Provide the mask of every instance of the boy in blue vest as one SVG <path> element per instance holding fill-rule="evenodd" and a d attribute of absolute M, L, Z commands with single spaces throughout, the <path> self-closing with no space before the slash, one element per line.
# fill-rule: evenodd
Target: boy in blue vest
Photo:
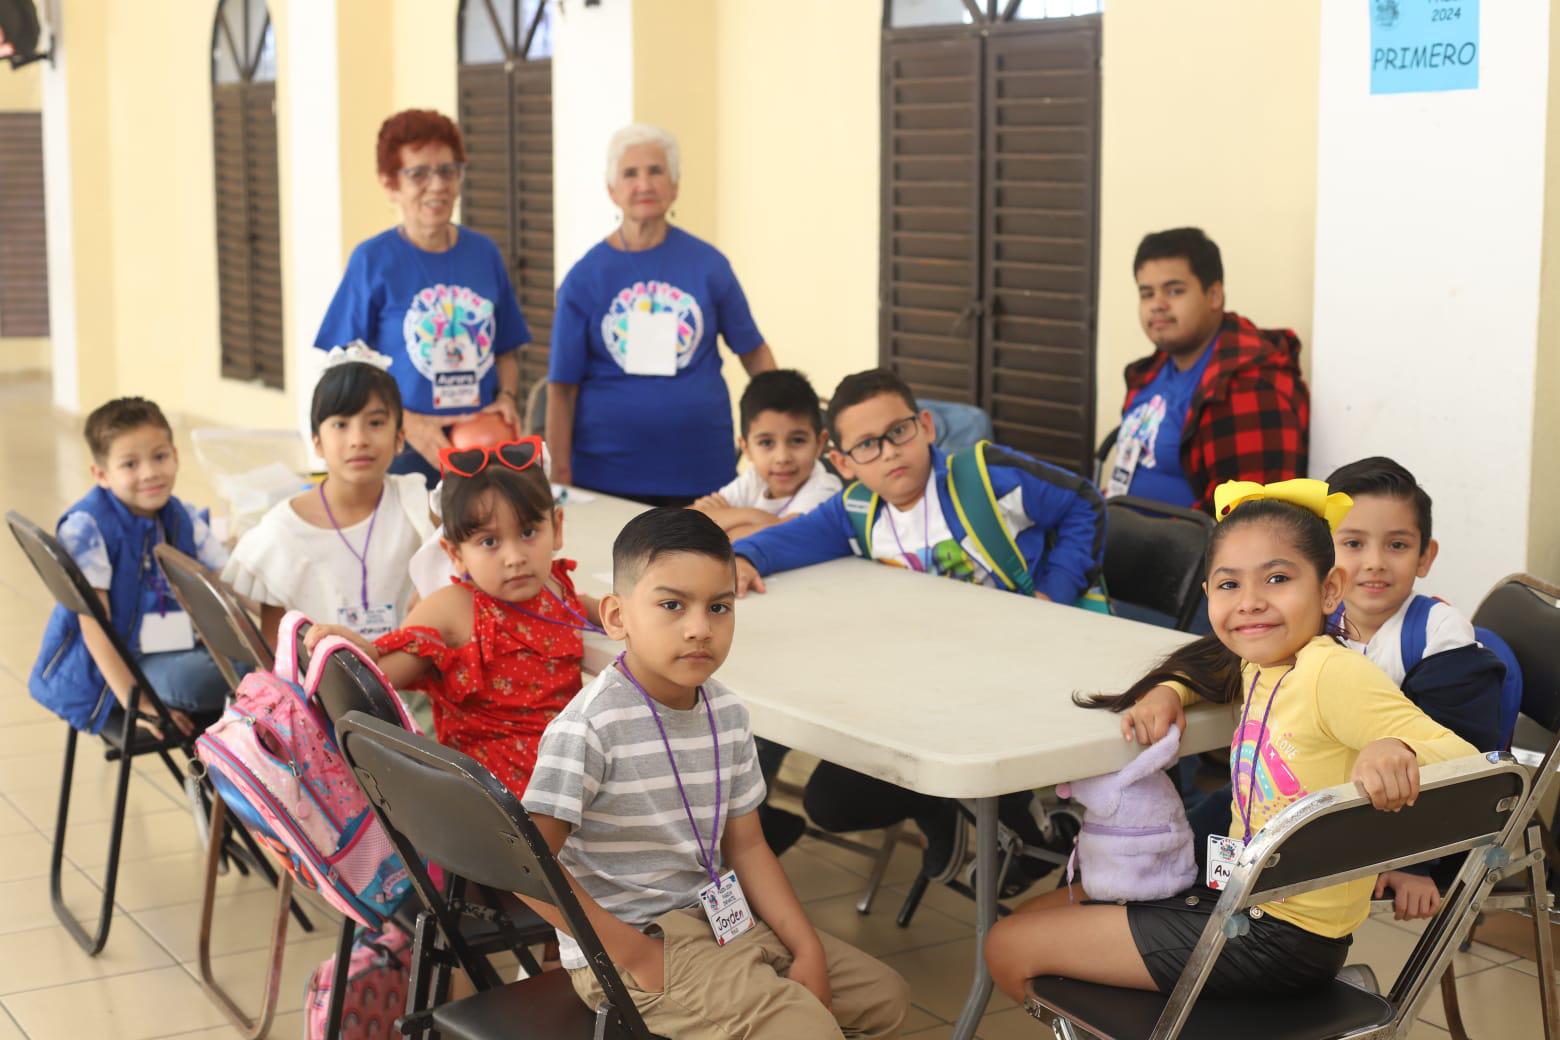
<path fill-rule="evenodd" d="M 67 510 L 57 526 L 58 539 L 103 601 L 109 619 L 180 728 L 188 734 L 196 728 L 191 716 L 210 716 L 222 711 L 227 686 L 207 651 L 197 645 L 189 617 L 181 611 L 151 552 L 156 543 L 165 541 L 214 572 L 222 569 L 228 554 L 196 511 L 172 495 L 179 462 L 169 423 L 156 404 L 138 396 L 111 400 L 88 415 L 84 433 L 92 455 L 91 474 L 97 486 Z M 99 734 L 112 717 L 120 719 L 133 685 L 132 675 L 97 622 L 55 606 L 28 684 L 34 698 L 79 730 Z"/>
<path fill-rule="evenodd" d="M 890 371 L 875 369 L 847 376 L 835 390 L 828 408 L 827 425 L 835 447 L 829 455 L 849 486 L 804 516 L 736 542 L 739 594 L 765 591 L 763 576 L 852 554 L 929 575 L 976 583 L 1071 605 L 1096 581 L 1103 561 L 1104 502 L 1089 482 L 1072 473 L 990 443 L 950 457 L 934 445 L 933 423 L 904 382 Z M 824 762 L 809 781 L 804 800 L 808 814 L 822 829 L 839 832 L 879 828 L 912 817 L 928 840 L 922 871 L 933 882 L 949 881 L 962 865 L 965 830 L 954 806 Z M 1028 791 L 1002 800 L 1000 818 L 1030 845 L 1044 844 Z M 1017 868 L 1006 892 L 1020 890 L 1032 877 Z"/>

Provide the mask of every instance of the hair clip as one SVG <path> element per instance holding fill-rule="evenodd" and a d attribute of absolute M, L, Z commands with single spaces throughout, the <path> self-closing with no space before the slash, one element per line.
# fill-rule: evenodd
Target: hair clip
<path fill-rule="evenodd" d="M 326 353 L 323 368 L 328 370 L 342 364 L 353 363 L 368 364 L 386 371 L 392 366 L 394 359 L 387 355 L 378 352 L 359 339 L 349 344 L 333 347 Z"/>

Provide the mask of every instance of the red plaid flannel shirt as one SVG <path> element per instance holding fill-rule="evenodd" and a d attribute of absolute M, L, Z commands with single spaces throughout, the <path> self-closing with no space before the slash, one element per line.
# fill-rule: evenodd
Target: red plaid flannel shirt
<path fill-rule="evenodd" d="M 1192 400 L 1180 443 L 1183 471 L 1197 498 L 1195 507 L 1211 513 L 1214 487 L 1228 480 L 1250 480 L 1264 483 L 1305 476 L 1308 464 L 1309 395 L 1299 367 L 1300 340 L 1292 330 L 1263 330 L 1233 312 L 1227 312 L 1208 364 Z M 1122 412 L 1124 416 L 1169 357 L 1159 351 L 1128 365 L 1124 373 L 1128 389 Z"/>

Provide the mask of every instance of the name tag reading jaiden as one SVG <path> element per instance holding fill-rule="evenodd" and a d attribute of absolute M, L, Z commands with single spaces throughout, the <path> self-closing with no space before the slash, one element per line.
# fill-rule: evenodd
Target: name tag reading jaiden
<path fill-rule="evenodd" d="M 717 881 L 705 886 L 699 893 L 701 904 L 708 919 L 718 944 L 723 946 L 753 928 L 755 923 L 735 872 L 728 871 Z"/>
<path fill-rule="evenodd" d="M 139 632 L 140 653 L 147 654 L 192 650 L 195 646 L 195 636 L 189 616 L 182 611 L 171 610 L 164 613 L 151 612 L 143 616 Z"/>
<path fill-rule="evenodd" d="M 654 376 L 675 376 L 677 372 L 678 322 L 676 314 L 670 311 L 653 312 L 632 311 L 628 314 L 625 370 L 628 374 Z"/>

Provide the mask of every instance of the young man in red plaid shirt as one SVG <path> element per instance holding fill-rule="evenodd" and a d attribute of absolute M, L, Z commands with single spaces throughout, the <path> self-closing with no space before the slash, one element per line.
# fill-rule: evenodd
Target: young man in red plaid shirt
<path fill-rule="evenodd" d="M 1106 495 L 1129 494 L 1211 512 L 1213 487 L 1227 480 L 1275 481 L 1306 475 L 1308 457 L 1309 396 L 1299 366 L 1300 341 L 1292 330 L 1264 330 L 1225 308 L 1222 261 L 1218 247 L 1198 228 L 1180 228 L 1148 234 L 1140 243 L 1134 261 L 1142 325 L 1156 352 L 1126 366 L 1127 390 L 1114 465 L 1106 475 Z"/>

